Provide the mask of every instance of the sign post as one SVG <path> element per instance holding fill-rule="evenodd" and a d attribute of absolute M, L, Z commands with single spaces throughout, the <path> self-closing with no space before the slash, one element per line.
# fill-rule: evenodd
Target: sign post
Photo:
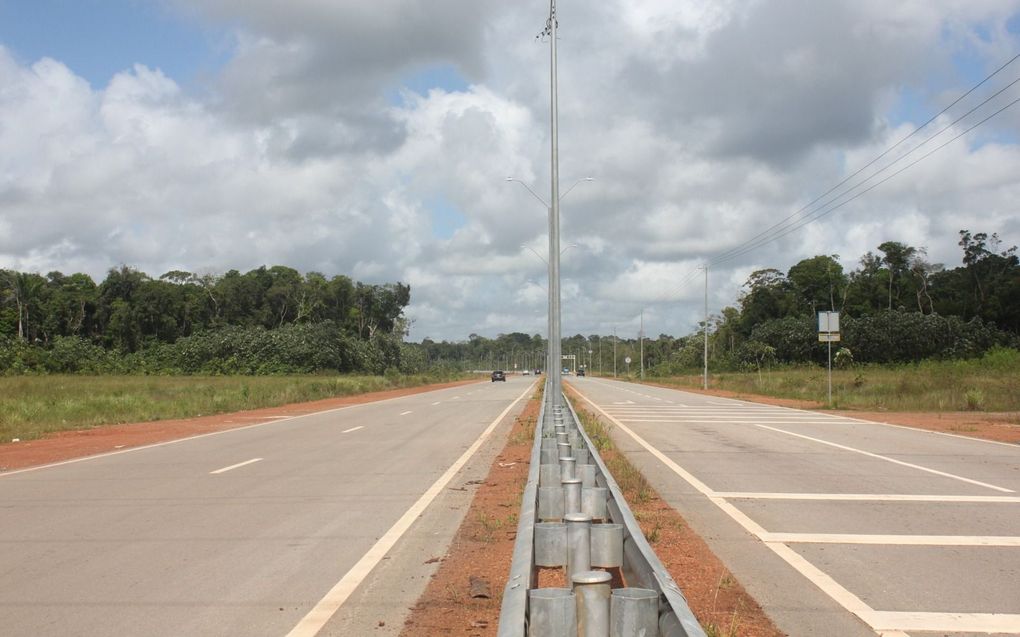
<path fill-rule="evenodd" d="M 832 346 L 832 342 L 840 342 L 839 312 L 818 311 L 818 322 L 819 342 L 826 342 L 828 349 L 828 403 L 831 408 L 832 405 L 832 354 L 831 350 Z"/>

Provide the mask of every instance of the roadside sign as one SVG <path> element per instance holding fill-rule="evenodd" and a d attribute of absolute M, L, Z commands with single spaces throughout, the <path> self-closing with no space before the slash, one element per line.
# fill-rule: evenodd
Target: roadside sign
<path fill-rule="evenodd" d="M 837 333 L 840 331 L 839 318 L 839 312 L 832 312 L 820 311 L 818 314 L 818 332 L 823 333 Z"/>
<path fill-rule="evenodd" d="M 827 343 L 828 355 L 828 403 L 832 407 L 832 343 L 840 341 L 839 313 L 832 311 L 818 311 L 818 333 L 819 342 L 823 342 Z"/>
<path fill-rule="evenodd" d="M 632 361 L 631 357 L 627 356 L 629 357 L 625 357 L 625 363 L 629 365 Z"/>

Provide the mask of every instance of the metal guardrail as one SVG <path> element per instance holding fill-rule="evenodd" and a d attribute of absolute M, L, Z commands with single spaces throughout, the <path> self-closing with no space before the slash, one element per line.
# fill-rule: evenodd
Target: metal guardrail
<path fill-rule="evenodd" d="M 539 478 L 542 434 L 549 400 L 545 399 L 541 405 L 535 431 L 535 436 L 530 461 L 530 467 L 519 515 L 519 522 L 509 577 L 503 595 L 497 636 L 502 637 L 525 637 L 528 591 L 534 587 L 536 582 L 534 564 L 534 528 L 537 510 L 537 493 Z M 549 396 L 547 383 L 545 396 Z"/>
<path fill-rule="evenodd" d="M 504 591 L 497 637 L 534 637 L 539 627 L 545 636 L 568 637 L 590 634 L 593 623 L 608 631 L 612 621 L 614 635 L 625 637 L 644 635 L 664 637 L 705 637 L 705 633 L 690 610 L 681 590 L 664 567 L 643 535 L 621 492 L 588 436 L 579 425 L 577 414 L 565 399 L 566 409 L 557 414 L 551 409 L 551 394 L 547 391 L 539 415 L 531 457 L 531 466 L 523 497 L 510 576 Z M 575 471 L 596 489 L 584 489 L 584 508 L 595 506 L 605 524 L 591 524 L 591 516 L 565 511 L 567 524 L 541 524 L 542 538 L 536 543 L 536 526 L 541 516 L 550 519 L 550 504 L 559 504 L 539 491 L 544 476 L 562 475 L 563 495 L 567 507 L 577 507 L 580 478 L 575 479 Z M 573 589 L 547 588 L 537 589 L 536 555 L 546 563 L 549 553 L 565 553 L 564 567 L 572 574 L 577 567 L 582 571 L 573 577 Z M 589 559 L 596 554 L 610 556 L 603 565 L 617 564 L 628 588 L 617 588 L 611 595 L 613 618 L 609 618 L 610 594 L 608 573 L 590 570 Z M 561 461 L 558 469 L 551 468 L 550 456 L 566 449 L 582 460 Z M 533 619 L 528 597 L 534 591 L 542 605 L 541 619 Z M 576 542 L 583 535 L 585 541 L 581 567 L 569 562 L 577 561 Z M 605 512 L 589 498 L 593 493 L 598 496 L 606 492 Z M 652 618 L 633 618 L 635 608 L 651 608 Z M 561 434 L 568 426 L 575 444 L 564 445 Z M 559 449 L 551 448 L 550 439 L 558 433 Z M 605 543 L 619 542 L 620 526 L 622 530 L 622 545 L 614 548 Z"/>

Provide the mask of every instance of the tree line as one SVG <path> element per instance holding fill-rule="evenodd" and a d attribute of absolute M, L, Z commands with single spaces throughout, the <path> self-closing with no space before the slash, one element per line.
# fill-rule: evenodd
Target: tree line
<path fill-rule="evenodd" d="M 975 357 L 996 346 L 1016 347 L 1020 339 L 1020 265 L 1015 247 L 1004 248 L 998 235 L 960 230 L 959 237 L 963 263 L 951 268 L 928 260 L 925 248 L 894 241 L 884 242 L 861 257 L 856 268 L 846 273 L 837 255 L 820 255 L 799 261 L 785 272 L 771 267 L 751 273 L 735 306 L 727 307 L 709 320 L 709 356 L 712 369 L 741 369 L 771 363 L 824 362 L 827 350 L 817 342 L 816 312 L 829 309 L 841 312 L 843 360 L 876 363 L 904 363 L 930 358 Z M 643 351 L 645 368 L 659 375 L 700 369 L 703 363 L 704 325 L 697 332 L 680 338 L 665 334 L 645 339 L 579 334 L 562 339 L 562 353 L 575 355 L 579 363 L 603 374 L 638 372 Z M 511 333 L 491 339 L 472 334 L 466 342 L 437 342 L 425 338 L 420 347 L 425 360 L 475 369 L 493 368 L 524 369 L 532 361 L 544 361 L 545 343 L 541 336 Z"/>
<path fill-rule="evenodd" d="M 290 267 L 262 267 L 243 273 L 233 269 L 221 275 L 200 275 L 175 269 L 156 278 L 127 266 L 110 269 L 103 281 L 97 284 L 88 274 L 36 273 L 0 270 L 0 370 L 76 371 L 74 361 L 81 356 L 81 371 L 217 371 L 226 364 L 224 371 L 311 371 L 322 368 L 361 371 L 398 366 L 400 345 L 406 329 L 403 312 L 410 299 L 410 287 L 402 283 L 364 284 L 342 275 L 329 278 L 318 272 L 301 273 Z M 304 343 L 313 338 L 321 339 L 325 350 L 336 349 L 332 358 L 303 363 L 299 351 L 310 351 Z"/>
<path fill-rule="evenodd" d="M 958 358 L 978 356 L 995 346 L 1016 347 L 1020 341 L 1020 264 L 1016 246 L 1005 248 L 998 235 L 960 230 L 958 244 L 962 252 L 962 264 L 952 268 L 928 260 L 925 248 L 894 241 L 883 242 L 860 258 L 858 268 L 845 273 L 836 255 L 820 255 L 799 261 L 786 272 L 771 268 L 752 272 L 735 307 L 727 307 L 709 320 L 709 356 L 714 368 L 759 366 L 769 363 L 824 362 L 827 350 L 817 343 L 817 311 L 840 311 L 842 339 L 838 346 L 844 360 L 877 363 L 913 362 L 928 358 Z M 703 332 L 653 348 L 652 363 L 669 372 L 700 367 L 703 356 Z"/>

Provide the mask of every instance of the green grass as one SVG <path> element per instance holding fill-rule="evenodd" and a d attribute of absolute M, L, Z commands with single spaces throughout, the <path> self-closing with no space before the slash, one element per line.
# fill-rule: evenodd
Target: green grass
<path fill-rule="evenodd" d="M 378 376 L 228 376 L 209 377 L 188 376 L 52 376 L 0 377 L 0 442 L 8 442 L 15 438 L 30 440 L 60 431 L 91 428 L 104 425 L 181 418 L 276 406 L 292 403 L 426 384 L 450 379 L 425 376 L 403 376 L 386 378 Z"/>
<path fill-rule="evenodd" d="M 904 411 L 980 411 L 999 412 L 1020 411 L 1020 351 L 1000 349 L 988 353 L 982 359 L 946 361 L 926 361 L 915 365 L 893 366 L 858 366 L 848 369 L 833 369 L 832 380 L 833 406 L 841 409 Z M 827 403 L 827 370 L 822 367 L 806 367 L 781 367 L 759 372 L 710 374 L 710 388 L 726 390 L 744 394 L 755 394 Z M 703 386 L 700 374 L 648 379 L 655 382 L 697 388 Z"/>

